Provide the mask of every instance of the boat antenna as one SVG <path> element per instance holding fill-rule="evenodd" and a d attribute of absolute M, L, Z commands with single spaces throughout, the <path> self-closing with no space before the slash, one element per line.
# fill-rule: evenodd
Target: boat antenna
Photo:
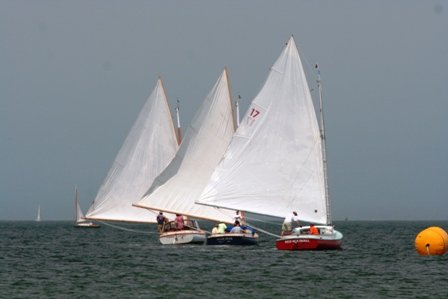
<path fill-rule="evenodd" d="M 317 72 L 317 82 L 319 99 L 320 113 L 320 132 L 322 144 L 322 151 L 323 167 L 324 177 L 325 193 L 325 197 L 327 213 L 327 224 L 331 224 L 331 210 L 329 196 L 329 191 L 327 173 L 327 169 L 326 146 L 325 124 L 324 119 L 324 111 L 322 95 L 322 86 L 321 81 L 320 70 L 318 64 L 315 64 L 315 68 Z"/>
<path fill-rule="evenodd" d="M 180 101 L 178 97 L 177 100 L 177 105 L 175 109 L 176 113 L 177 121 L 177 130 L 178 144 L 180 144 L 182 140 L 181 126 L 180 123 Z"/>
<path fill-rule="evenodd" d="M 241 101 L 241 97 L 239 94 L 238 97 L 236 101 L 235 100 L 236 114 L 237 127 L 239 127 L 240 123 L 240 118 L 239 103 L 240 99 Z"/>

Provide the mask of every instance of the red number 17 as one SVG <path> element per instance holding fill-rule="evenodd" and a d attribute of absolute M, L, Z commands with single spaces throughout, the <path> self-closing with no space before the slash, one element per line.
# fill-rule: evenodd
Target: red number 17
<path fill-rule="evenodd" d="M 260 113 L 261 112 L 255 109 L 253 107 L 250 114 L 250 117 L 254 118 L 258 116 Z"/>

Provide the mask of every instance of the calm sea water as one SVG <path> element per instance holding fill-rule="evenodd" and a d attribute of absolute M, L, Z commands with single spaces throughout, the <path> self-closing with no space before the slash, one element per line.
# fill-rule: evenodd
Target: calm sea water
<path fill-rule="evenodd" d="M 429 226 L 436 225 L 448 230 L 448 222 L 348 222 L 336 222 L 337 229 L 344 234 L 343 251 L 300 252 L 276 251 L 274 243 L 275 238 L 262 234 L 259 246 L 249 247 L 179 246 L 160 246 L 156 234 L 144 234 L 120 230 L 103 225 L 100 229 L 74 229 L 70 222 L 0 222 L 0 298 L 7 298 L 330 298 L 448 298 L 448 256 L 420 257 L 414 249 L 414 241 L 418 232 Z M 125 226 L 130 229 L 154 231 L 155 226 Z M 279 226 L 264 224 L 264 228 L 273 231 L 279 230 Z"/>

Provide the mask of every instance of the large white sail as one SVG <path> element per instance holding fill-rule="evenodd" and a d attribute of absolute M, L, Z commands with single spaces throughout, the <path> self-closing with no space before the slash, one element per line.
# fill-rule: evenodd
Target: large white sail
<path fill-rule="evenodd" d="M 140 209 L 132 206 L 133 202 L 143 196 L 153 181 L 172 160 L 178 148 L 176 136 L 171 114 L 162 82 L 159 78 L 153 91 L 146 102 L 135 123 L 120 150 L 92 205 L 86 214 L 86 218 L 100 220 L 155 223 L 157 212 Z"/>
<path fill-rule="evenodd" d="M 202 103 L 191 124 L 187 129 L 181 145 L 175 157 L 168 167 L 156 179 L 147 194 L 135 205 L 139 207 L 159 210 L 186 215 L 191 217 L 219 221 L 232 222 L 232 211 L 224 210 L 195 204 L 195 200 L 198 199 L 209 179 L 211 174 L 223 155 L 232 137 L 235 128 L 231 103 L 231 98 L 226 70 L 225 69 L 211 91 Z"/>
<path fill-rule="evenodd" d="M 224 157 L 212 175 L 211 179 L 197 203 L 225 208 L 234 209 L 278 217 L 284 217 L 296 209 L 301 220 L 317 223 L 327 223 L 321 137 L 315 111 L 306 78 L 296 45 L 292 37 L 282 53 L 273 66 L 263 87 L 253 101 L 234 136 Z"/>

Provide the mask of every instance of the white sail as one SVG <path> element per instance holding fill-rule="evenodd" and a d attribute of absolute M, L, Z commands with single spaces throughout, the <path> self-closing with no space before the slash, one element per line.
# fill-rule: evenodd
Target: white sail
<path fill-rule="evenodd" d="M 40 222 L 41 220 L 40 205 L 38 205 L 38 209 L 37 213 L 36 222 Z"/>
<path fill-rule="evenodd" d="M 84 215 L 80 207 L 78 195 L 78 190 L 79 189 L 75 188 L 75 222 L 78 223 L 85 221 L 83 218 L 84 218 Z"/>
<path fill-rule="evenodd" d="M 302 220 L 317 223 L 326 223 L 326 209 L 321 137 L 315 111 L 306 78 L 296 45 L 291 37 L 286 47 L 271 69 L 267 80 L 259 93 L 252 102 L 250 107 L 240 124 L 223 159 L 217 167 L 203 193 L 196 203 L 245 211 L 278 217 L 284 217 L 296 209 Z"/>
<path fill-rule="evenodd" d="M 120 150 L 92 205 L 86 215 L 88 219 L 133 222 L 155 223 L 157 212 L 140 209 L 132 206 L 133 202 L 142 197 L 153 182 L 154 178 L 168 165 L 173 158 L 178 148 L 175 130 L 162 82 L 160 78 L 144 106 Z"/>
<path fill-rule="evenodd" d="M 231 98 L 226 70 L 225 69 L 211 91 L 202 103 L 191 124 L 187 129 L 181 145 L 175 157 L 168 167 L 155 180 L 153 185 L 144 197 L 135 205 L 140 207 L 182 214 L 192 217 L 227 222 L 232 222 L 232 211 L 225 210 L 194 204 L 195 200 L 199 197 L 207 183 L 211 174 L 224 153 L 231 139 L 235 128 L 231 103 Z"/>

